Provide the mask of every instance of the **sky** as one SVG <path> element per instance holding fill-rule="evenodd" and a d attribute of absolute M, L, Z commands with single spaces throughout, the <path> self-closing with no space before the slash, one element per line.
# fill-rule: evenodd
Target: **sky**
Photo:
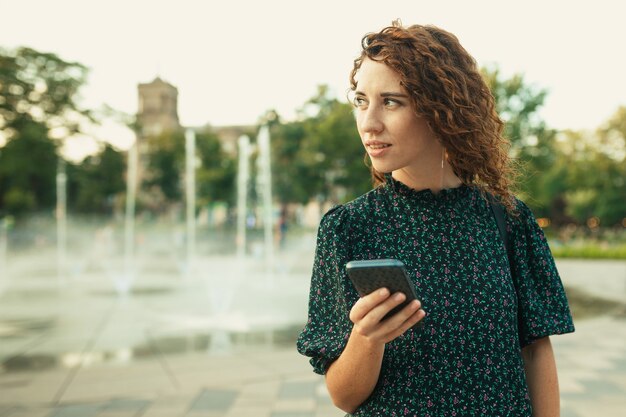
<path fill-rule="evenodd" d="M 595 129 L 610 117 L 620 105 L 626 105 L 626 56 L 624 52 L 626 3 L 617 0 L 569 1 L 416 0 L 406 1 L 336 0 L 296 1 L 268 0 L 262 1 L 160 0 L 38 0 L 0 0 L 0 10 L 3 16 L 0 28 L 0 47 L 9 48 L 24 46 L 55 53 L 63 59 L 82 63 L 90 69 L 88 83 L 81 93 L 83 106 L 96 109 L 104 104 L 130 114 L 137 112 L 137 84 L 152 81 L 157 75 L 176 86 L 179 92 L 179 117 L 183 126 L 254 124 L 268 109 L 275 109 L 285 119 L 293 118 L 296 109 L 315 94 L 318 84 L 327 84 L 337 96 L 344 98 L 353 59 L 359 54 L 360 38 L 366 33 L 380 30 L 399 17 L 404 24 L 433 24 L 454 33 L 482 67 L 496 65 L 506 77 L 520 72 L 529 84 L 549 91 L 541 114 L 549 126 L 559 129 Z M 128 132 L 108 124 L 108 140 L 124 148 L 131 140 Z"/>

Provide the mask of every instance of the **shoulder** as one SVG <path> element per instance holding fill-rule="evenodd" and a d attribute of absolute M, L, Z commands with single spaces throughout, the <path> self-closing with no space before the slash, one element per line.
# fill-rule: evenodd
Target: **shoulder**
<path fill-rule="evenodd" d="M 532 211 L 524 201 L 517 197 L 514 197 L 514 211 L 509 217 L 514 225 L 518 227 L 523 227 L 529 224 L 536 223 L 535 217 Z"/>
<path fill-rule="evenodd" d="M 531 243 L 545 245 L 546 243 L 546 238 L 542 229 L 539 225 L 532 211 L 524 201 L 516 197 L 515 200 L 515 213 L 508 216 L 509 220 L 509 226 L 515 240 L 522 240 Z"/>
<path fill-rule="evenodd" d="M 382 197 L 380 188 L 376 188 L 348 202 L 334 206 L 324 214 L 320 222 L 320 231 L 339 231 L 346 232 L 356 226 L 368 221 L 371 217 L 371 212 L 382 204 Z"/>
<path fill-rule="evenodd" d="M 344 208 L 349 214 L 351 218 L 357 221 L 369 218 L 374 211 L 378 210 L 384 205 L 387 200 L 385 197 L 385 192 L 383 187 L 379 186 L 344 204 Z"/>

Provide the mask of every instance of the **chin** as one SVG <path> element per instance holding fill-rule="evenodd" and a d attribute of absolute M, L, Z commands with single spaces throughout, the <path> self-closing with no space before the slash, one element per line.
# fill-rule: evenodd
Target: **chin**
<path fill-rule="evenodd" d="M 392 167 L 388 166 L 390 165 L 378 164 L 372 164 L 372 165 L 374 169 L 382 174 L 385 174 L 393 172 L 393 171 L 398 168 Z"/>

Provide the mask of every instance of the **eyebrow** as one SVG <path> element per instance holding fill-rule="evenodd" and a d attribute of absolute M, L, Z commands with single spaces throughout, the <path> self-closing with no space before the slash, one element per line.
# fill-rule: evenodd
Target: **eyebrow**
<path fill-rule="evenodd" d="M 403 93 L 391 92 L 384 92 L 380 94 L 381 97 L 386 98 L 390 97 L 393 98 L 408 98 L 408 95 Z M 364 96 L 366 96 L 366 94 L 362 92 L 357 90 L 356 92 L 355 90 L 355 95 Z"/>

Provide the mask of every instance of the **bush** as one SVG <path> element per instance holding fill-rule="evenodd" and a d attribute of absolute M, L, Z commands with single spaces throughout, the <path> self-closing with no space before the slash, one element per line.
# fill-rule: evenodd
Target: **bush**
<path fill-rule="evenodd" d="M 556 246 L 552 248 L 552 253 L 555 258 L 569 258 L 592 259 L 605 259 L 626 260 L 626 244 L 609 245 L 605 243 L 590 242 L 590 243 Z"/>

